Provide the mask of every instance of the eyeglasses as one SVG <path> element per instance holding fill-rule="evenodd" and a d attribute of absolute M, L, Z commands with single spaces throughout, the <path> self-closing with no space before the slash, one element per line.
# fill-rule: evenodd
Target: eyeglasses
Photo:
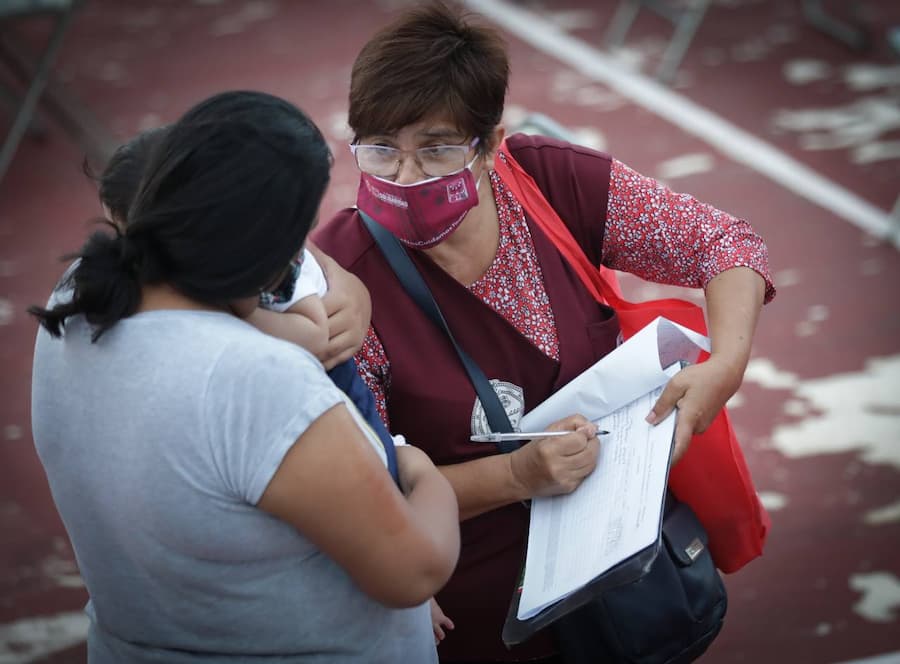
<path fill-rule="evenodd" d="M 441 145 L 427 146 L 410 151 L 382 145 L 351 144 L 350 149 L 356 160 L 358 168 L 363 172 L 383 178 L 394 178 L 399 172 L 404 154 L 413 153 L 416 164 L 425 175 L 431 177 L 442 177 L 462 170 L 466 167 L 468 152 L 477 145 L 479 140 L 476 136 L 470 143 L 461 145 Z"/>

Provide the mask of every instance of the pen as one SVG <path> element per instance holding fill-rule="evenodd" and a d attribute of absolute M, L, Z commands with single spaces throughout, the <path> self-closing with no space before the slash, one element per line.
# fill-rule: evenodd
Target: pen
<path fill-rule="evenodd" d="M 557 437 L 567 435 L 573 433 L 572 431 L 539 431 L 537 432 L 522 432 L 475 434 L 470 436 L 470 441 L 474 442 L 495 443 L 506 441 L 528 441 L 540 438 L 551 437 Z M 604 430 L 597 430 L 596 435 L 607 435 L 611 432 Z"/>

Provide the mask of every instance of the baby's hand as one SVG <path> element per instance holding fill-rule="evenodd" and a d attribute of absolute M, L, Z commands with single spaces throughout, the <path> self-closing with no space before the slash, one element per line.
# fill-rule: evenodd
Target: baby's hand
<path fill-rule="evenodd" d="M 454 629 L 454 624 L 443 612 L 434 598 L 431 598 L 430 603 L 431 616 L 436 646 L 445 638 L 445 629 L 450 630 Z"/>

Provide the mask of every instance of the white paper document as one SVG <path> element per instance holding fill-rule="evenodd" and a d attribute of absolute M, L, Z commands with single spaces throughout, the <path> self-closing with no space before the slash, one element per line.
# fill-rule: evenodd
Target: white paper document
<path fill-rule="evenodd" d="M 670 376 L 664 368 L 680 362 L 694 363 L 702 351 L 710 351 L 708 338 L 660 316 L 625 342 L 582 373 L 522 418 L 520 431 L 539 431 L 556 421 L 578 412 L 591 420 L 607 415 L 668 382 Z"/>
<path fill-rule="evenodd" d="M 570 495 L 532 499 L 524 579 L 517 617 L 524 621 L 582 587 L 618 563 L 652 544 L 658 537 L 676 416 L 675 412 L 654 427 L 644 420 L 669 379 L 680 370 L 680 362 L 695 362 L 701 350 L 709 350 L 708 338 L 660 317 L 580 375 L 523 418 L 521 431 L 540 430 L 557 420 L 577 412 L 598 421 L 599 427 L 611 433 L 602 437 L 596 470 Z"/>

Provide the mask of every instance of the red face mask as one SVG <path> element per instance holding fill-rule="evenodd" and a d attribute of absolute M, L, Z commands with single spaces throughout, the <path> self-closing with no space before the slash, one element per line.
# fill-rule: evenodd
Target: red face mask
<path fill-rule="evenodd" d="M 436 245 L 448 237 L 459 226 L 467 212 L 478 204 L 477 184 L 471 171 L 472 161 L 463 170 L 450 175 L 432 178 L 406 185 L 399 184 L 365 173 L 361 174 L 356 206 L 373 218 L 407 246 L 418 249 L 426 249 Z"/>

